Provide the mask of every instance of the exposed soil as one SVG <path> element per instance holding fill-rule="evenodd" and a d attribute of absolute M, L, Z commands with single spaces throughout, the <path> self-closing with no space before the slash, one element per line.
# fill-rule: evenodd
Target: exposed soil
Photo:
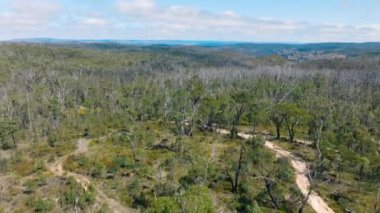
<path fill-rule="evenodd" d="M 64 175 L 73 177 L 76 181 L 80 183 L 84 189 L 87 189 L 90 184 L 91 184 L 91 180 L 87 177 L 82 175 L 63 170 L 63 164 L 69 155 L 75 154 L 79 154 L 87 152 L 88 150 L 90 140 L 86 139 L 79 139 L 77 142 L 77 149 L 73 152 L 61 157 L 55 162 L 48 166 L 48 170 L 52 172 L 55 176 L 62 176 Z M 138 210 L 124 207 L 121 203 L 116 200 L 109 197 L 100 189 L 94 184 L 92 184 L 98 194 L 97 198 L 98 202 L 103 203 L 107 203 L 110 210 L 115 213 L 119 213 L 138 212 Z"/>
<path fill-rule="evenodd" d="M 296 175 L 296 183 L 301 192 L 306 197 L 309 191 L 310 183 L 308 177 L 308 172 L 307 163 L 301 159 L 295 156 L 291 153 L 278 146 L 272 142 L 265 140 L 265 146 L 276 153 L 276 157 L 284 157 L 289 159 L 293 168 L 294 168 Z M 323 199 L 316 192 L 312 191 L 308 198 L 308 202 L 313 209 L 318 213 L 332 213 L 334 212 Z M 250 139 L 253 135 L 243 133 L 239 133 L 238 136 L 244 139 Z M 221 129 L 217 131 L 221 134 L 230 134 L 229 130 Z"/>

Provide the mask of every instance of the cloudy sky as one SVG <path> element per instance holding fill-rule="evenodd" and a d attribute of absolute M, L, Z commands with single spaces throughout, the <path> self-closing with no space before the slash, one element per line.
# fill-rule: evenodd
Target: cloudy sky
<path fill-rule="evenodd" d="M 0 40 L 4 40 L 20 38 L 37 38 L 46 37 L 70 39 L 124 39 L 147 40 L 198 40 L 231 41 L 282 42 L 315 42 L 336 41 L 349 42 L 380 41 L 380 0 L 0 0 Z"/>

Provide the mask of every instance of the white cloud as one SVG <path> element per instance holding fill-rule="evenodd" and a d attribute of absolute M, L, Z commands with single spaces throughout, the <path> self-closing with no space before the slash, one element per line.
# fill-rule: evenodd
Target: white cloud
<path fill-rule="evenodd" d="M 40 17 L 41 16 L 51 15 L 56 12 L 61 8 L 60 3 L 56 0 L 12 0 L 11 3 L 11 9 L 15 12 L 21 15 L 26 15 L 35 17 L 36 16 Z"/>
<path fill-rule="evenodd" d="M 355 26 L 344 24 L 336 24 L 332 23 L 322 24 L 313 24 L 288 20 L 277 20 L 265 18 L 257 18 L 241 16 L 233 11 L 225 11 L 221 13 L 214 13 L 201 10 L 193 7 L 177 6 L 159 7 L 154 0 L 133 1 L 125 0 L 119 0 L 117 4 L 118 10 L 122 17 L 130 23 L 138 23 L 146 25 L 149 30 L 149 35 L 157 35 L 151 39 L 165 39 L 174 37 L 181 38 L 201 39 L 210 40 L 216 39 L 235 40 L 258 41 L 293 41 L 298 42 L 321 41 L 367 41 L 380 40 L 373 35 L 380 33 L 376 26 Z"/>
<path fill-rule="evenodd" d="M 79 24 L 92 26 L 99 27 L 103 27 L 108 25 L 108 21 L 104 20 L 105 19 L 90 17 L 88 17 L 83 19 L 79 22 L 81 23 Z"/>
<path fill-rule="evenodd" d="M 167 6 L 163 7 L 157 4 L 155 0 L 117 0 L 107 8 L 103 10 L 96 10 L 90 7 L 78 9 L 73 6 L 62 4 L 63 0 L 11 0 L 10 8 L 2 12 L 0 7 L 0 26 L 2 30 L 0 39 L 20 37 L 50 37 L 83 38 L 142 39 L 168 39 L 211 40 L 272 41 L 318 42 L 323 41 L 380 41 L 380 23 L 369 25 L 351 25 L 343 23 L 310 23 L 288 20 L 278 20 L 271 18 L 259 18 L 243 16 L 231 10 L 216 12 L 205 11 L 198 8 L 178 5 Z"/>
<path fill-rule="evenodd" d="M 155 1 L 153 0 L 121 0 L 116 3 L 116 7 L 121 11 L 125 13 L 134 14 L 140 14 L 148 12 L 150 12 L 155 9 Z"/>
<path fill-rule="evenodd" d="M 58 12 L 61 8 L 59 2 L 55 0 L 37 0 L 33 1 L 17 0 L 12 0 L 10 6 L 10 10 L 5 12 L 0 12 L 0 27 L 4 28 L 8 30 L 23 30 L 21 29 L 29 30 L 33 28 L 42 28 L 52 23 Z"/>

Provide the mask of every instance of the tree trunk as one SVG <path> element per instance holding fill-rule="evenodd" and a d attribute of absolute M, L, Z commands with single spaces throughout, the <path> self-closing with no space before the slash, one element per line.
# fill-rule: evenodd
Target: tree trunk
<path fill-rule="evenodd" d="M 277 123 L 276 125 L 275 123 L 276 131 L 276 139 L 278 139 L 279 140 L 281 136 L 281 132 L 280 134 L 281 129 L 281 125 Z"/>
<path fill-rule="evenodd" d="M 320 162 L 322 159 L 322 153 L 320 147 L 320 143 L 322 135 L 322 130 L 324 125 L 324 121 L 322 120 L 320 120 L 320 125 L 317 131 L 316 140 L 316 147 L 318 151 L 318 158 Z"/>
<path fill-rule="evenodd" d="M 29 128 L 29 133 L 31 137 L 33 134 L 32 120 L 31 115 L 31 111 L 30 102 L 29 93 L 27 90 L 27 104 L 28 112 Z"/>
<path fill-rule="evenodd" d="M 320 119 L 320 125 L 316 133 L 315 144 L 315 146 L 318 152 L 318 164 L 322 162 L 322 156 L 323 158 L 322 153 L 320 147 L 320 143 L 322 135 L 322 131 L 324 124 L 323 118 L 321 121 Z M 315 178 L 317 177 L 318 169 L 315 169 L 313 175 L 314 179 Z"/>
<path fill-rule="evenodd" d="M 268 194 L 272 202 L 272 204 L 273 208 L 278 209 L 279 207 L 277 200 L 273 194 L 272 195 L 271 183 L 269 179 L 268 178 L 264 178 L 265 183 L 265 187 Z"/>
<path fill-rule="evenodd" d="M 198 107 L 197 103 L 194 103 L 192 106 L 192 112 L 190 124 L 190 130 L 188 136 L 192 136 L 194 128 L 194 121 L 195 115 L 197 111 Z"/>
<path fill-rule="evenodd" d="M 376 198 L 375 205 L 376 206 L 374 207 L 376 212 L 378 209 L 378 204 L 380 197 L 380 188 L 378 188 L 377 197 Z"/>
<path fill-rule="evenodd" d="M 306 205 L 311 193 L 312 193 L 312 187 L 309 187 L 309 189 L 308 193 L 305 198 L 301 201 L 301 203 L 297 210 L 297 213 L 303 213 L 304 208 Z"/>
<path fill-rule="evenodd" d="M 236 124 L 233 124 L 230 130 L 230 138 L 233 139 L 237 137 L 237 131 L 235 125 Z"/>
<path fill-rule="evenodd" d="M 181 134 L 182 136 L 185 135 L 185 121 L 186 123 L 185 118 L 185 113 L 183 108 L 181 111 L 182 115 L 181 126 Z"/>
<path fill-rule="evenodd" d="M 126 134 L 124 135 L 127 137 L 130 144 L 133 157 L 133 158 L 135 165 L 137 161 L 136 152 L 136 148 L 135 137 L 134 135 L 133 140 Z"/>
<path fill-rule="evenodd" d="M 238 188 L 239 182 L 241 171 L 243 159 L 243 155 L 244 149 L 243 145 L 241 145 L 240 153 L 238 161 L 238 165 L 235 172 L 235 177 L 233 178 L 230 174 L 227 168 L 226 171 L 226 172 L 231 185 L 232 189 L 231 188 L 232 193 L 236 194 L 238 192 Z"/>
<path fill-rule="evenodd" d="M 295 126 L 299 123 L 298 121 L 290 123 L 289 124 L 288 120 L 286 120 L 286 125 L 288 130 L 289 138 L 290 143 L 293 143 L 295 140 Z"/>
<path fill-rule="evenodd" d="M 238 162 L 238 167 L 235 174 L 235 189 L 234 193 L 237 193 L 237 189 L 239 182 L 240 172 L 241 174 L 242 161 L 244 148 L 242 144 L 241 147 L 240 154 Z"/>
<path fill-rule="evenodd" d="M 13 144 L 13 147 L 16 148 L 17 147 L 15 135 L 12 133 L 11 136 Z"/>
<path fill-rule="evenodd" d="M 256 125 L 253 125 L 252 132 L 253 135 L 257 134 L 256 133 Z"/>
<path fill-rule="evenodd" d="M 294 129 L 291 127 L 289 127 L 288 130 L 289 138 L 289 142 L 292 143 L 294 142 L 295 134 L 294 133 Z"/>

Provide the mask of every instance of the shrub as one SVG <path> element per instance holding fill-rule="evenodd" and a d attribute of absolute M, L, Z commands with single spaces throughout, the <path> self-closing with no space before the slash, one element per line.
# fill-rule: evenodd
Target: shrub
<path fill-rule="evenodd" d="M 29 194 L 30 194 L 34 193 L 38 186 L 37 182 L 34 180 L 29 180 L 24 184 L 25 190 L 24 188 L 24 193 Z"/>
<path fill-rule="evenodd" d="M 88 157 L 82 154 L 81 154 L 79 155 L 78 155 L 75 157 L 79 165 L 79 166 L 84 167 L 88 167 L 90 165 L 90 161 Z"/>
<path fill-rule="evenodd" d="M 192 185 L 196 184 L 200 184 L 203 181 L 204 171 L 203 171 L 198 168 L 191 168 L 186 176 L 181 177 L 179 181 L 182 187 L 187 188 Z"/>
<path fill-rule="evenodd" d="M 131 207 L 137 208 L 142 207 L 147 208 L 149 205 L 151 201 L 151 196 L 148 196 L 143 190 L 142 184 L 140 180 L 138 179 L 134 179 L 127 187 L 124 191 L 122 195 L 123 199 L 124 202 L 129 204 L 133 206 Z"/>
<path fill-rule="evenodd" d="M 81 184 L 77 182 L 74 178 L 70 177 L 69 177 L 66 184 L 66 188 L 62 196 L 63 196 L 61 200 L 62 200 L 63 204 L 65 204 L 71 206 L 77 205 L 83 209 L 87 206 L 89 206 L 95 203 L 96 197 L 96 191 L 94 187 L 90 186 L 89 185 L 88 190 L 84 190 Z"/>
<path fill-rule="evenodd" d="M 44 161 L 40 160 L 39 160 L 35 162 L 33 166 L 34 167 L 33 170 L 35 172 L 39 171 L 43 171 L 47 169 L 45 169 L 45 165 Z"/>
<path fill-rule="evenodd" d="M 380 165 L 376 167 L 372 170 L 372 179 L 377 182 L 380 182 Z"/>
<path fill-rule="evenodd" d="M 212 199 L 210 194 L 208 188 L 203 187 L 199 186 L 191 186 L 185 193 L 181 202 L 184 212 L 189 212 L 210 213 L 214 212 Z"/>
<path fill-rule="evenodd" d="M 95 178 L 103 178 L 105 176 L 106 170 L 105 172 L 105 167 L 102 163 L 96 162 L 94 166 L 94 168 L 91 172 L 91 176 Z"/>
<path fill-rule="evenodd" d="M 9 141 L 4 141 L 0 140 L 0 148 L 4 150 L 7 150 L 16 148 L 15 144 L 13 142 Z"/>
<path fill-rule="evenodd" d="M 60 139 L 58 135 L 59 134 L 53 133 L 52 133 L 48 135 L 47 141 L 49 145 L 49 146 L 54 147 L 56 147 L 59 143 Z"/>
<path fill-rule="evenodd" d="M 178 201 L 174 198 L 170 197 L 160 197 L 162 198 L 158 198 L 153 204 L 152 207 L 149 208 L 147 212 L 152 213 L 179 213 L 180 211 L 180 205 Z"/>
<path fill-rule="evenodd" d="M 33 166 L 30 166 L 34 163 L 28 160 L 22 159 L 21 160 L 14 163 L 12 168 L 13 168 L 16 173 L 22 176 L 26 176 L 31 174 L 35 171 L 34 170 Z"/>
<path fill-rule="evenodd" d="M 27 200 L 26 205 L 34 209 L 35 212 L 49 212 L 53 209 L 54 205 L 54 203 L 52 200 L 44 198 L 31 198 Z"/>
<path fill-rule="evenodd" d="M 278 171 L 277 175 L 276 175 L 278 179 L 283 180 L 281 181 L 292 182 L 294 178 L 294 176 L 293 171 L 288 160 L 285 158 L 279 158 L 277 161 L 278 165 L 280 169 Z"/>
<path fill-rule="evenodd" d="M 54 205 L 53 201 L 52 201 L 49 199 L 38 199 L 35 204 L 35 211 L 38 212 L 49 212 L 53 209 Z"/>
<path fill-rule="evenodd" d="M 123 168 L 127 168 L 129 166 L 129 162 L 128 157 L 124 155 L 119 155 L 121 156 L 116 156 L 113 163 L 114 163 L 115 166 Z"/>
<path fill-rule="evenodd" d="M 9 167 L 9 161 L 6 159 L 0 159 L 0 173 L 6 173 L 4 172 L 8 171 Z"/>
<path fill-rule="evenodd" d="M 154 190 L 157 196 L 171 196 L 175 194 L 177 190 L 177 186 L 172 182 L 170 181 L 162 184 L 161 183 L 157 183 L 154 187 Z"/>

